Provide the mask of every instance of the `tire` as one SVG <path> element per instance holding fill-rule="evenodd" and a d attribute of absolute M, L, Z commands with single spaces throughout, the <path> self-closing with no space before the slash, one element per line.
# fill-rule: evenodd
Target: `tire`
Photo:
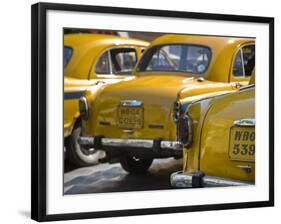
<path fill-rule="evenodd" d="M 136 157 L 132 157 L 126 156 L 127 157 L 123 157 L 120 161 L 122 168 L 129 173 L 134 174 L 141 174 L 147 172 L 147 171 L 151 165 L 153 161 L 153 159 L 151 158 L 143 158 L 141 159 Z"/>
<path fill-rule="evenodd" d="M 81 126 L 81 121 L 77 121 L 70 136 L 66 140 L 65 147 L 66 145 L 66 158 L 67 162 L 68 162 L 75 167 L 82 167 L 94 165 L 98 164 L 99 162 L 98 160 L 103 157 L 104 157 L 105 153 L 103 151 L 92 149 L 86 150 L 82 147 L 79 145 L 77 141 L 80 135 L 82 129 Z"/>

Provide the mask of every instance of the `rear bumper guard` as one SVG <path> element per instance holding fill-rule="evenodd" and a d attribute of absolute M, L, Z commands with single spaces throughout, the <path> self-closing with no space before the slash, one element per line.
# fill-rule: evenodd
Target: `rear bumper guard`
<path fill-rule="evenodd" d="M 158 139 L 129 139 L 111 138 L 99 137 L 101 136 L 87 137 L 81 136 L 78 140 L 78 144 L 85 146 L 91 146 L 97 149 L 101 149 L 107 147 L 122 147 L 135 148 L 139 148 L 144 149 L 142 148 L 153 149 L 158 148 L 162 149 L 166 149 L 176 151 L 182 151 L 182 147 L 183 147 L 182 143 L 178 141 L 169 141 Z"/>
<path fill-rule="evenodd" d="M 170 177 L 170 180 L 172 187 L 177 188 L 188 188 L 209 187 L 216 187 L 235 186 L 252 186 L 253 184 L 254 183 L 245 182 L 229 179 L 219 177 L 211 176 L 205 176 L 203 172 L 185 173 L 184 173 L 180 171 L 178 172 L 172 173 Z"/>

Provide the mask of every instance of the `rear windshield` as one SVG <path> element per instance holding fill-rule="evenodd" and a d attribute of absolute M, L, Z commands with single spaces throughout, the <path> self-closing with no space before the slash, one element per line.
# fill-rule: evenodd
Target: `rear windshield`
<path fill-rule="evenodd" d="M 63 62 L 64 68 L 66 67 L 70 60 L 73 53 L 73 49 L 70 47 L 68 47 L 64 46 L 63 55 Z"/>
<path fill-rule="evenodd" d="M 174 44 L 172 45 L 163 45 L 154 47 L 148 50 L 144 55 L 139 65 L 139 71 L 174 71 L 192 73 L 198 73 L 196 74 L 204 73 L 207 69 L 210 63 L 211 57 L 211 50 L 207 47 L 198 45 L 178 44 Z"/>

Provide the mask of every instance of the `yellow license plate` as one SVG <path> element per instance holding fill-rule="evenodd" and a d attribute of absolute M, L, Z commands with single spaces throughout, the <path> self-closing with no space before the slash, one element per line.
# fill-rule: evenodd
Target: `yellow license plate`
<path fill-rule="evenodd" d="M 119 128 L 142 128 L 143 126 L 143 108 L 141 107 L 120 106 L 119 106 L 118 109 L 118 121 L 117 123 Z"/>
<path fill-rule="evenodd" d="M 237 127 L 235 126 L 231 128 L 230 133 L 229 155 L 229 159 L 231 160 L 246 161 L 255 161 L 255 128 L 253 127 Z"/>

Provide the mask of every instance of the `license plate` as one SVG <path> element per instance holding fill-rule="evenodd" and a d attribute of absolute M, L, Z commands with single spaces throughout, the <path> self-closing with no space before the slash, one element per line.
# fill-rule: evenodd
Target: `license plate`
<path fill-rule="evenodd" d="M 255 159 L 255 128 L 253 127 L 237 127 L 235 126 L 231 128 L 230 133 L 229 155 L 229 159 L 231 160 L 246 161 L 254 161 Z"/>
<path fill-rule="evenodd" d="M 118 121 L 117 123 L 119 128 L 142 128 L 143 126 L 143 107 L 137 107 L 123 106 L 119 106 L 118 109 Z"/>

